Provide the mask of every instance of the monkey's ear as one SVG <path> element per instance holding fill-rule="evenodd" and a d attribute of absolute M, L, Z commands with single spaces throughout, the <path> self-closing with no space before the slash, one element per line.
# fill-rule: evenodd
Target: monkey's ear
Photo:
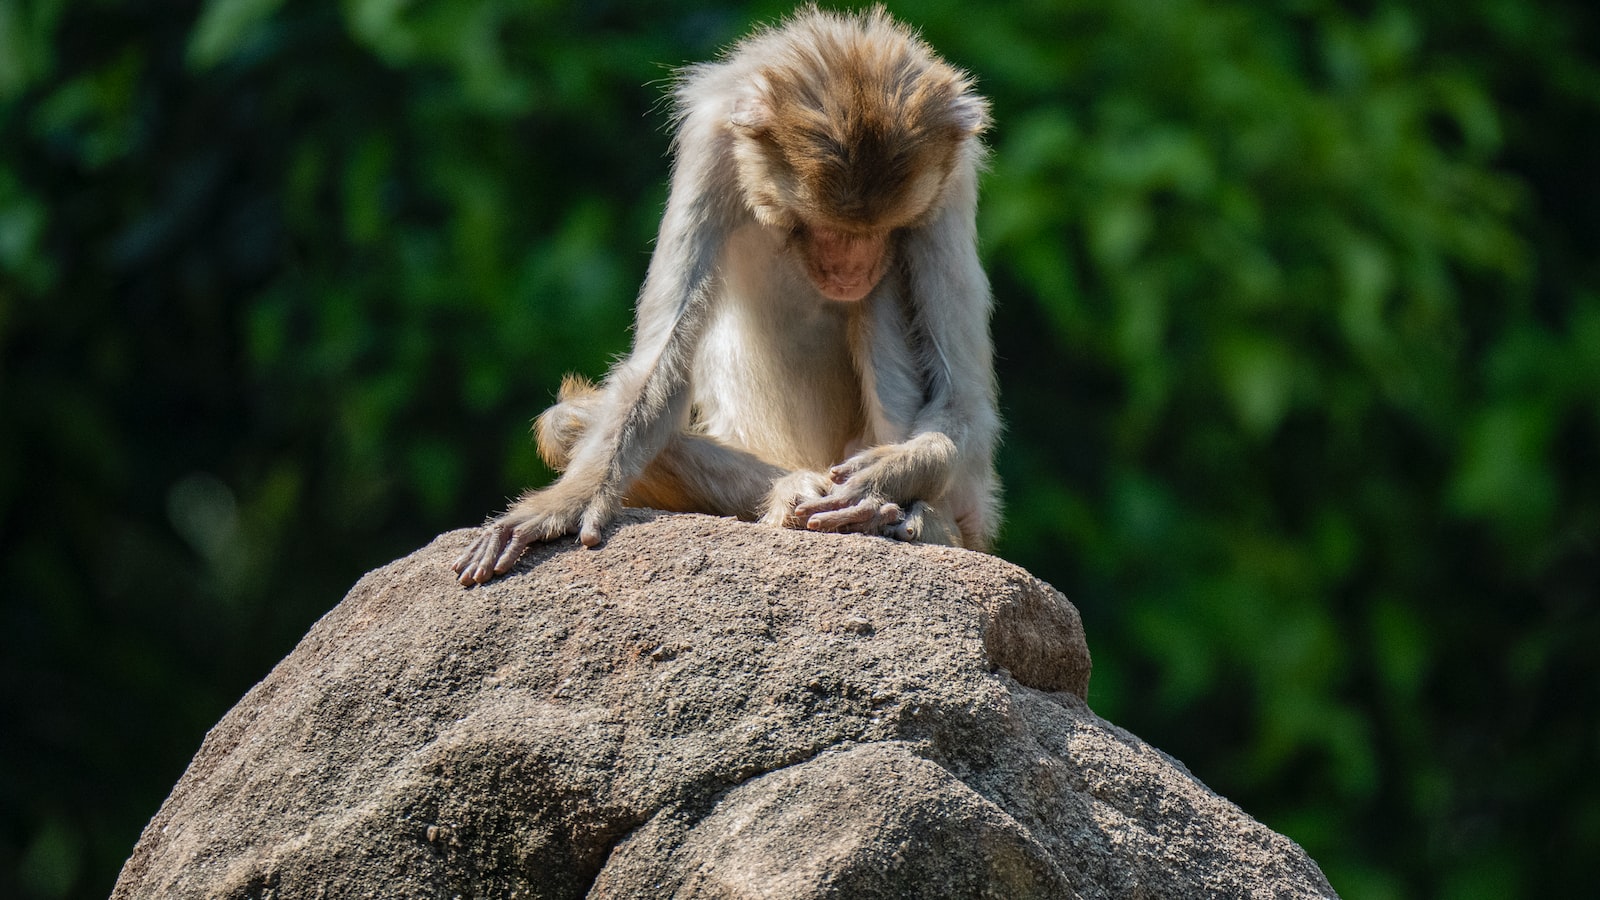
<path fill-rule="evenodd" d="M 951 103 L 951 114 L 953 123 L 960 134 L 964 137 L 976 136 L 986 131 L 991 123 L 988 102 L 970 91 L 961 91 Z"/>
<path fill-rule="evenodd" d="M 771 119 L 771 110 L 765 99 L 752 90 L 735 99 L 729 118 L 729 123 L 738 128 L 756 133 L 766 131 Z"/>

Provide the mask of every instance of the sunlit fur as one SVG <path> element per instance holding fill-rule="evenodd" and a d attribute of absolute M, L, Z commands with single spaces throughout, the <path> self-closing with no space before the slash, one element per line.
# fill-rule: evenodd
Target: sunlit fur
<path fill-rule="evenodd" d="M 541 454 L 564 474 L 550 487 L 528 493 L 486 527 L 454 566 L 464 584 L 481 583 L 509 570 L 530 543 L 573 533 L 594 547 L 623 503 L 758 519 L 779 526 L 882 535 L 983 549 L 998 526 L 999 489 L 991 461 L 999 431 L 989 330 L 990 290 L 976 252 L 977 179 L 988 110 L 967 76 L 937 59 L 925 44 L 879 9 L 856 17 L 808 10 L 737 45 L 724 60 L 686 69 L 678 82 L 672 186 L 636 311 L 633 349 L 599 387 L 571 380 L 537 427 Z"/>
<path fill-rule="evenodd" d="M 701 83 L 713 75 L 740 80 L 731 118 L 739 137 L 734 149 L 743 196 L 759 220 L 774 227 L 804 226 L 846 231 L 900 228 L 920 220 L 932 206 L 953 165 L 962 141 L 987 127 L 987 105 L 972 92 L 971 78 L 937 58 L 926 44 L 879 8 L 857 18 L 811 10 L 780 28 L 760 32 L 737 46 L 726 63 L 691 69 L 679 95 L 690 108 L 700 102 Z"/>

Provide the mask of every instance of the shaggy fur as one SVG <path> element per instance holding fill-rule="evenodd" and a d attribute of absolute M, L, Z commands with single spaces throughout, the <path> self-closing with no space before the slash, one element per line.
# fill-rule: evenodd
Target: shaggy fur
<path fill-rule="evenodd" d="M 550 487 L 527 494 L 483 531 L 454 567 L 466 585 L 506 572 L 530 543 L 575 532 L 591 547 L 623 503 L 737 516 L 789 527 L 860 532 L 986 549 L 998 525 L 999 491 L 991 460 L 999 432 L 989 331 L 990 291 L 976 252 L 977 180 L 989 110 L 967 75 L 941 61 L 915 34 L 879 9 L 855 16 L 809 9 L 736 45 L 723 60 L 687 68 L 676 83 L 677 117 L 672 188 L 637 310 L 634 348 L 599 387 L 570 379 L 537 426 L 541 454 L 564 475 Z"/>

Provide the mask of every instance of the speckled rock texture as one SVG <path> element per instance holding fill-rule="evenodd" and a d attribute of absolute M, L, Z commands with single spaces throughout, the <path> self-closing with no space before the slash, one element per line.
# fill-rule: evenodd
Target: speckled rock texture
<path fill-rule="evenodd" d="M 457 531 L 366 577 L 213 730 L 126 862 L 113 898 L 1064 898 L 1331 897 L 1332 889 L 1306 853 L 1206 788 L 1177 762 L 1091 712 L 1085 701 L 1091 663 L 1077 611 L 1054 589 L 1013 565 L 979 553 L 860 537 L 782 531 L 717 518 L 632 511 L 598 551 L 564 541 L 534 549 L 510 575 L 469 591 L 447 569 L 471 535 Z"/>

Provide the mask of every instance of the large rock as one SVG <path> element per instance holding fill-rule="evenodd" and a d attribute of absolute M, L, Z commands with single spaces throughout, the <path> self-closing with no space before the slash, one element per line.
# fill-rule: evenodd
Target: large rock
<path fill-rule="evenodd" d="M 458 531 L 366 577 L 215 728 L 138 843 L 117 884 L 114 898 L 422 897 L 457 898 L 1326 897 L 1333 891 L 1305 853 L 1199 783 L 1177 762 L 1093 714 L 1084 703 L 1090 662 L 1077 611 L 1050 586 L 989 555 L 868 538 L 785 532 L 708 517 L 634 513 L 598 552 L 563 542 L 535 549 L 511 575 L 468 591 L 446 569 L 470 536 Z"/>

